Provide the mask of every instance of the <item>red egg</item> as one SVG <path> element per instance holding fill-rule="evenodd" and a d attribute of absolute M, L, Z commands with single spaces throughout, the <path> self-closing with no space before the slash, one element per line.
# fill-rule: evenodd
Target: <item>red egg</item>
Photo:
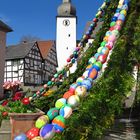
<path fill-rule="evenodd" d="M 69 58 L 68 57 L 67 62 L 70 62 L 71 60 L 71 58 Z"/>
<path fill-rule="evenodd" d="M 29 139 L 33 139 L 35 137 L 39 136 L 39 131 L 40 129 L 35 127 L 33 128 L 31 128 L 26 134 L 26 135 Z"/>
<path fill-rule="evenodd" d="M 102 64 L 106 62 L 107 55 L 103 54 L 99 55 L 99 56 L 97 60 L 101 62 Z"/>
<path fill-rule="evenodd" d="M 74 95 L 74 92 L 68 91 L 64 93 L 63 98 L 67 99 L 71 96 Z"/>
<path fill-rule="evenodd" d="M 95 18 L 94 17 L 93 22 L 98 22 L 98 20 L 99 19 Z"/>

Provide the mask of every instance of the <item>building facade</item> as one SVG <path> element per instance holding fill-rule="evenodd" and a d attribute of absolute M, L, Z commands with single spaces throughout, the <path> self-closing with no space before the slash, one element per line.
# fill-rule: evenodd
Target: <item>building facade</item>
<path fill-rule="evenodd" d="M 34 86 L 42 84 L 48 81 L 48 78 L 51 78 L 56 71 L 57 63 L 57 59 L 55 59 L 55 63 L 51 63 L 46 59 L 51 59 L 52 56 L 48 54 L 51 54 L 51 49 L 52 51 L 56 47 L 54 46 L 56 45 L 52 46 L 47 42 L 51 42 L 49 41 L 37 41 L 39 42 L 27 43 L 23 43 L 16 45 L 7 47 L 6 50 L 5 70 L 5 72 L 4 81 L 15 81 L 19 80 L 24 86 Z M 49 69 L 47 68 L 49 67 L 53 67 L 53 70 L 49 71 L 48 72 L 45 68 Z M 56 58 L 56 51 L 54 51 L 55 52 L 54 54 Z M 42 52 L 41 48 L 42 50 L 43 48 L 43 54 Z"/>
<path fill-rule="evenodd" d="M 4 53 L 5 55 L 6 41 L 6 34 L 7 32 L 11 32 L 13 30 L 3 22 L 0 20 L 0 94 L 4 93 L 3 92 L 3 86 L 2 88 L 4 81 L 4 70 L 5 60 L 5 56 Z"/>

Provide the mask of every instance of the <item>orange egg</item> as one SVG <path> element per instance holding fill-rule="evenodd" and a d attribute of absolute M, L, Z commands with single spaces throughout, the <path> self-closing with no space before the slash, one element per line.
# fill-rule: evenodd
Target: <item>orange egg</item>
<path fill-rule="evenodd" d="M 108 36 L 106 36 L 102 39 L 107 42 L 108 40 Z"/>
<path fill-rule="evenodd" d="M 97 76 L 97 72 L 98 73 L 96 69 L 93 69 L 89 75 L 89 78 L 93 79 Z"/>

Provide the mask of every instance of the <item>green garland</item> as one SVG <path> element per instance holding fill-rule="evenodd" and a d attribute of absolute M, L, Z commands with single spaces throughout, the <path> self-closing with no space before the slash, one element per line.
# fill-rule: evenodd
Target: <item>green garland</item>
<path fill-rule="evenodd" d="M 68 119 L 67 124 L 69 124 L 69 127 L 61 134 L 63 135 L 58 135 L 53 139 L 62 140 L 90 140 L 99 138 L 107 128 L 109 128 L 113 122 L 115 115 L 117 115 L 121 113 L 122 112 L 123 102 L 126 93 L 130 92 L 133 86 L 133 84 L 132 84 L 134 80 L 132 75 L 131 75 L 133 67 L 132 58 L 129 56 L 131 56 L 132 52 L 134 53 L 133 58 L 137 58 L 137 55 L 134 50 L 134 47 L 133 42 L 134 42 L 133 38 L 135 30 L 135 26 L 133 25 L 138 25 L 137 21 L 135 17 L 140 14 L 139 12 L 135 10 L 138 0 L 131 0 L 130 6 L 131 6 L 123 29 L 120 37 L 118 40 L 111 57 L 109 63 L 107 70 L 102 77 L 93 88 L 92 87 L 91 93 L 87 99 L 83 101 L 78 111 L 74 113 L 70 119 Z M 138 50 L 138 48 L 135 49 Z"/>

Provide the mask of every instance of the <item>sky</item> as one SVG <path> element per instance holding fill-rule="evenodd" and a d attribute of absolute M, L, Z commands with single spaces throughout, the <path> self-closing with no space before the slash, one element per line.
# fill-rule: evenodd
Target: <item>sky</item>
<path fill-rule="evenodd" d="M 23 36 L 28 36 L 28 35 L 37 37 L 41 39 L 42 40 L 55 40 L 56 38 L 56 22 L 57 10 L 58 6 L 62 3 L 62 0 L 0 0 L 0 20 L 4 21 L 7 24 L 13 29 L 13 32 L 8 33 L 7 38 L 7 45 L 9 45 L 18 44 L 20 40 Z M 82 37 L 87 21 L 91 21 L 95 16 L 99 7 L 103 4 L 103 0 L 72 0 L 72 4 L 76 7 L 77 15 L 77 39 L 79 39 Z"/>

